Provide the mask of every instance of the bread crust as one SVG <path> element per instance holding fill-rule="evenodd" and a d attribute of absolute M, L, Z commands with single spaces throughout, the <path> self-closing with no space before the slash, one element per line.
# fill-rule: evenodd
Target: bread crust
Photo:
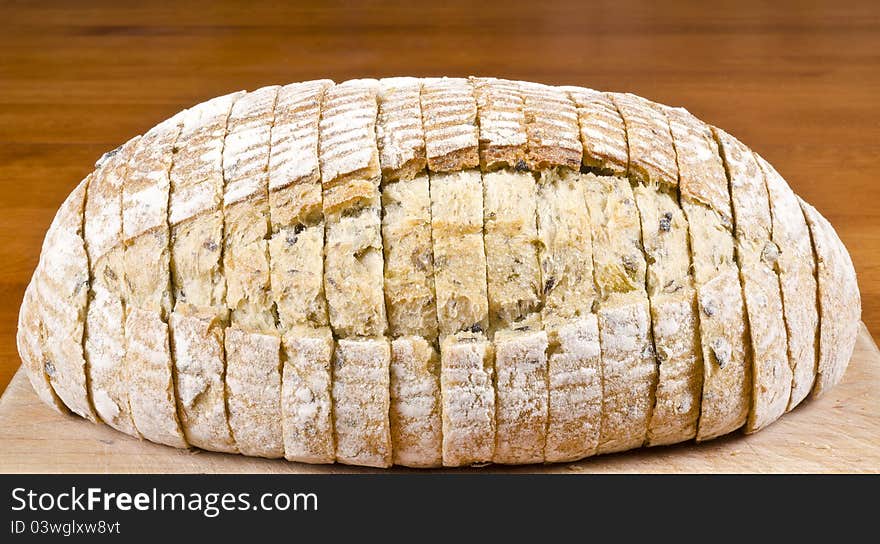
<path fill-rule="evenodd" d="M 790 398 L 787 409 L 791 410 L 807 397 L 814 385 L 818 367 L 819 341 L 819 306 L 816 275 L 816 267 L 810 233 L 798 199 L 775 169 L 756 153 L 755 158 L 763 173 L 770 200 L 772 223 L 772 240 L 779 252 L 776 263 L 781 285 L 785 321 L 788 334 L 789 361 L 793 377 Z"/>
<path fill-rule="evenodd" d="M 45 326 L 39 313 L 39 302 L 36 298 L 36 279 L 39 273 L 39 266 L 31 281 L 26 288 L 19 313 L 16 338 L 18 352 L 31 384 L 37 394 L 38 398 L 57 412 L 68 415 L 69 411 L 53 389 L 48 375 L 48 371 L 54 371 L 54 366 L 46 364 L 50 359 L 43 347 L 46 343 L 41 339 L 45 334 Z"/>
<path fill-rule="evenodd" d="M 442 432 L 439 357 L 432 344 L 420 336 L 404 336 L 393 340 L 391 344 L 390 379 L 390 427 L 394 464 L 415 467 L 442 467 Z"/>
<path fill-rule="evenodd" d="M 496 421 L 495 394 L 493 385 L 494 377 L 494 346 L 480 334 L 463 332 L 446 336 L 441 343 L 441 370 L 442 458 L 443 466 L 463 466 L 490 462 L 494 458 Z"/>
<path fill-rule="evenodd" d="M 517 82 L 492 78 L 471 78 L 475 93 L 479 126 L 479 144 L 480 166 L 483 171 L 490 171 L 500 168 L 515 168 L 525 164 L 527 146 L 526 123 L 524 108 L 524 101 Z"/>
<path fill-rule="evenodd" d="M 812 395 L 820 397 L 841 380 L 850 360 L 858 331 L 861 312 L 861 302 L 855 273 L 851 258 L 833 227 L 812 205 L 800 200 L 810 231 L 816 263 L 819 304 L 819 355 L 816 379 Z"/>
<path fill-rule="evenodd" d="M 517 82 L 524 101 L 524 110 L 528 143 L 526 163 L 530 170 L 537 171 L 557 167 L 562 167 L 575 170 L 580 168 L 583 151 L 579 136 L 578 117 L 575 105 L 564 91 L 556 87 L 530 82 Z"/>
<path fill-rule="evenodd" d="M 429 78 L 422 80 L 421 105 L 428 167 L 431 172 L 449 172 L 471 168 L 476 168 L 479 164 L 478 128 L 476 123 L 477 107 L 473 89 L 466 78 Z"/>
<path fill-rule="evenodd" d="M 627 139 L 624 122 L 611 99 L 604 93 L 590 89 L 579 87 L 562 87 L 576 106 L 582 151 L 582 163 L 584 167 L 615 175 L 626 175 L 628 163 Z"/>
<path fill-rule="evenodd" d="M 389 467 L 392 463 L 392 449 L 389 417 L 390 397 L 389 392 L 390 384 L 389 367 L 391 354 L 389 342 L 383 338 L 367 338 L 345 339 L 338 340 L 333 360 L 333 382 L 332 387 L 334 428 L 336 448 L 336 461 L 341 463 L 377 467 Z"/>

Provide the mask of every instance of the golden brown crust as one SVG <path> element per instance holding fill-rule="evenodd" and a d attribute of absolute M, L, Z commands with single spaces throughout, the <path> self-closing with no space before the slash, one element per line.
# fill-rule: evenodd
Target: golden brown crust
<path fill-rule="evenodd" d="M 575 105 L 564 91 L 559 88 L 530 82 L 516 82 L 523 97 L 528 149 L 526 163 L 531 170 L 541 170 L 560 167 L 576 170 L 580 168 L 583 152 L 579 136 L 578 115 Z"/>
<path fill-rule="evenodd" d="M 488 78 L 471 78 L 475 93 L 478 113 L 480 166 L 482 170 L 489 171 L 504 167 L 513 168 L 524 165 L 527 144 L 524 109 L 524 101 L 517 82 Z"/>
<path fill-rule="evenodd" d="M 476 168 L 479 164 L 479 151 L 477 121 L 477 106 L 472 87 L 466 79 L 456 78 L 431 78 L 422 80 L 421 105 L 428 167 L 431 172 L 450 172 L 470 168 Z"/>
<path fill-rule="evenodd" d="M 626 175 L 628 162 L 627 136 L 623 119 L 614 104 L 606 94 L 590 89 L 579 87 L 561 87 L 576 105 L 582 148 L 582 162 L 585 167 L 616 175 Z"/>
<path fill-rule="evenodd" d="M 424 133 L 422 121 L 420 97 L 421 93 L 421 82 L 418 78 L 398 77 L 379 80 L 379 107 L 376 125 L 376 135 L 383 180 L 387 182 L 399 180 L 409 180 L 425 169 L 427 164 Z"/>

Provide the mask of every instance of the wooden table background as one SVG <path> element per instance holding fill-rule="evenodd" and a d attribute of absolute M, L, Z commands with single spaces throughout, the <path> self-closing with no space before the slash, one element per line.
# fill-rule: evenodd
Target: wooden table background
<path fill-rule="evenodd" d="M 735 134 L 773 163 L 799 194 L 819 208 L 834 223 L 853 256 L 862 289 L 864 320 L 872 331 L 880 330 L 880 179 L 880 168 L 880 8 L 876 2 L 659 2 L 614 0 L 606 3 L 474 0 L 437 2 L 290 2 L 159 2 L 89 1 L 21 2 L 0 0 L 0 373 L 1 390 L 19 365 L 14 338 L 18 305 L 38 257 L 42 237 L 60 203 L 101 154 L 187 106 L 233 90 L 325 77 L 335 79 L 400 75 L 487 75 L 633 92 L 669 105 L 683 105 L 698 116 Z"/>

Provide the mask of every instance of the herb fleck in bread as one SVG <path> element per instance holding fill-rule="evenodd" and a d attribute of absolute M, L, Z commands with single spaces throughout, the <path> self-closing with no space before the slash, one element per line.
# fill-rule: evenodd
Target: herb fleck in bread
<path fill-rule="evenodd" d="M 59 412 L 71 412 L 154 442 L 302 462 L 425 467 L 568 461 L 603 453 L 763 429 L 811 394 L 820 396 L 841 380 L 852 352 L 862 307 L 852 261 L 829 221 L 798 198 L 772 166 L 738 140 L 679 108 L 669 108 L 632 95 L 487 78 L 393 78 L 340 83 L 323 80 L 228 94 L 187 109 L 103 157 L 65 201 L 51 225 L 19 315 L 16 344 L 37 396 Z"/>

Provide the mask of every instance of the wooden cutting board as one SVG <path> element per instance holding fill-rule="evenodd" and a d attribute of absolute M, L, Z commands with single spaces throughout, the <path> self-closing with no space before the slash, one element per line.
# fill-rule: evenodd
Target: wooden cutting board
<path fill-rule="evenodd" d="M 762 432 L 747 436 L 740 433 L 705 443 L 637 450 L 627 453 L 601 456 L 574 463 L 542 466 L 508 467 L 490 466 L 478 469 L 452 469 L 448 471 L 562 472 L 567 473 L 613 472 L 880 472 L 880 352 L 862 324 L 852 360 L 843 382 L 823 398 L 806 402 Z M 206 452 L 179 450 L 134 439 L 103 425 L 95 425 L 77 417 L 57 414 L 39 401 L 32 390 L 23 369 L 19 370 L 0 400 L 0 472 L 107 473 L 316 473 L 370 472 L 376 469 L 335 465 L 318 466 Z"/>

